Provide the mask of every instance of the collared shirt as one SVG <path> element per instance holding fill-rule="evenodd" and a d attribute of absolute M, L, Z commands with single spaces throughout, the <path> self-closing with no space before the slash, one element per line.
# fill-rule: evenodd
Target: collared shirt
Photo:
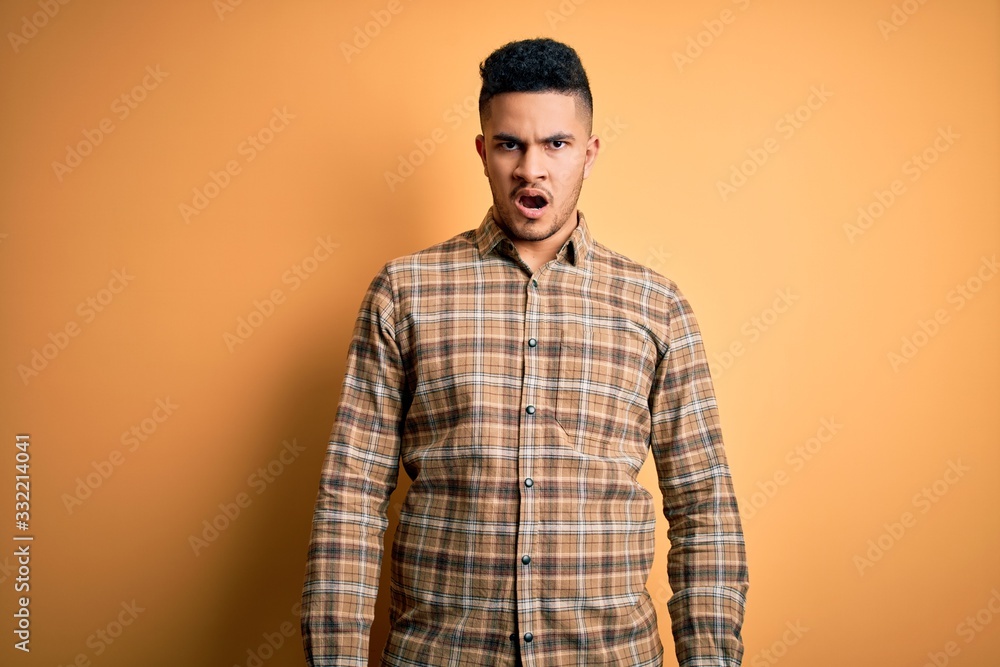
<path fill-rule="evenodd" d="M 392 543 L 390 631 L 381 663 L 388 666 L 515 665 L 519 655 L 525 667 L 560 665 L 662 665 L 663 655 L 654 606 L 646 586 L 654 553 L 655 514 L 651 495 L 636 478 L 649 452 L 654 457 L 671 544 L 667 570 L 672 593 L 667 604 L 680 667 L 736 667 L 743 657 L 741 630 L 748 583 L 743 535 L 722 440 L 709 367 L 693 311 L 673 282 L 594 241 L 583 215 L 556 258 L 532 273 L 493 218 L 492 208 L 479 227 L 425 250 L 389 262 L 369 285 L 355 326 L 341 398 L 322 473 L 303 592 L 302 632 L 310 665 L 367 665 L 369 635 L 379 583 L 388 505 L 401 462 L 411 481 Z"/>

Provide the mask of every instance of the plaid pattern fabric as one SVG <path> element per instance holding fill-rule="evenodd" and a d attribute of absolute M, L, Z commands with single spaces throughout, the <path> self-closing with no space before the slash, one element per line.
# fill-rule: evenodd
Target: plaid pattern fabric
<path fill-rule="evenodd" d="M 648 452 L 653 452 L 669 527 L 668 577 L 673 593 L 668 604 L 680 667 L 734 667 L 742 661 L 741 631 L 748 581 L 742 531 L 724 450 L 708 365 L 694 314 L 674 283 L 593 241 L 583 215 L 558 257 L 533 275 L 492 217 L 492 208 L 478 228 L 386 265 L 369 286 L 358 316 L 337 416 L 325 460 L 315 511 L 303 596 L 302 628 L 309 665 L 367 665 L 369 636 L 380 573 L 387 508 L 401 462 L 412 481 L 400 512 L 391 555 L 391 629 L 381 662 L 387 666 L 504 665 L 663 665 L 655 610 L 645 586 L 653 558 L 655 514 L 651 496 L 636 479 Z"/>

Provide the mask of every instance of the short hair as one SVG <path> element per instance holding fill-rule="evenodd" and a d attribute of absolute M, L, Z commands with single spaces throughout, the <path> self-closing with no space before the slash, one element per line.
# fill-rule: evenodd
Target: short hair
<path fill-rule="evenodd" d="M 494 51 L 479 65 L 482 84 L 479 100 L 479 111 L 482 122 L 490 118 L 489 102 L 494 96 L 509 92 L 555 92 L 574 95 L 583 103 L 592 121 L 593 115 L 593 100 L 587 75 L 575 50 L 567 45 L 546 37 L 510 42 Z"/>

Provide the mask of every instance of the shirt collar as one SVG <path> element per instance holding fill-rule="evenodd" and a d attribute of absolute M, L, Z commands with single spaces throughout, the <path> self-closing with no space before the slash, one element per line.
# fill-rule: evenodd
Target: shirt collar
<path fill-rule="evenodd" d="M 494 217 L 494 210 L 492 206 L 482 221 L 475 234 L 475 243 L 482 258 L 497 250 L 516 258 L 516 250 L 510 240 L 499 226 Z M 557 255 L 557 259 L 563 259 L 570 264 L 581 268 L 589 257 L 593 244 L 593 240 L 583 212 L 578 209 L 578 224 Z"/>

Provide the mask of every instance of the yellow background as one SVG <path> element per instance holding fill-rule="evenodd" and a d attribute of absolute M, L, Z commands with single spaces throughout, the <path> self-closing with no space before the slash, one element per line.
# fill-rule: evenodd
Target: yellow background
<path fill-rule="evenodd" d="M 368 281 L 384 262 L 478 225 L 491 200 L 474 147 L 479 62 L 511 39 L 546 35 L 576 47 L 591 78 L 603 148 L 579 203 L 599 241 L 675 279 L 693 303 L 712 359 L 729 460 L 744 515 L 751 583 L 744 633 L 747 665 L 941 665 L 991 667 L 1000 664 L 1000 528 L 997 473 L 1000 456 L 1000 281 L 990 263 L 1000 250 L 998 171 L 998 5 L 989 0 L 853 0 L 835 3 L 751 0 L 685 2 L 515 1 L 490 4 L 419 1 L 162 2 L 11 0 L 0 7 L 2 93 L 0 216 L 2 423 L 0 518 L 0 661 L 5 665 L 289 665 L 302 664 L 297 615 L 311 512 L 356 310 Z M 14 438 L 20 432 L 31 437 L 31 654 L 14 651 Z M 665 601 L 666 521 L 649 583 L 673 665 Z M 183 215 L 214 175 L 221 184 L 201 212 Z M 214 520 L 225 528 L 199 548 L 191 542 Z M 382 595 L 373 646 L 379 649 L 387 628 Z M 71 147 L 85 153 L 72 169 L 59 169 Z M 233 343 L 241 316 L 259 324 Z M 219 514 L 239 498 L 246 504 L 234 520 Z M 881 214 L 858 226 L 859 207 Z M 134 426 L 146 440 L 121 439 Z M 656 489 L 648 461 L 643 482 Z M 409 174 L 390 186 L 385 173 Z M 317 252 L 318 237 L 337 249 Z"/>

